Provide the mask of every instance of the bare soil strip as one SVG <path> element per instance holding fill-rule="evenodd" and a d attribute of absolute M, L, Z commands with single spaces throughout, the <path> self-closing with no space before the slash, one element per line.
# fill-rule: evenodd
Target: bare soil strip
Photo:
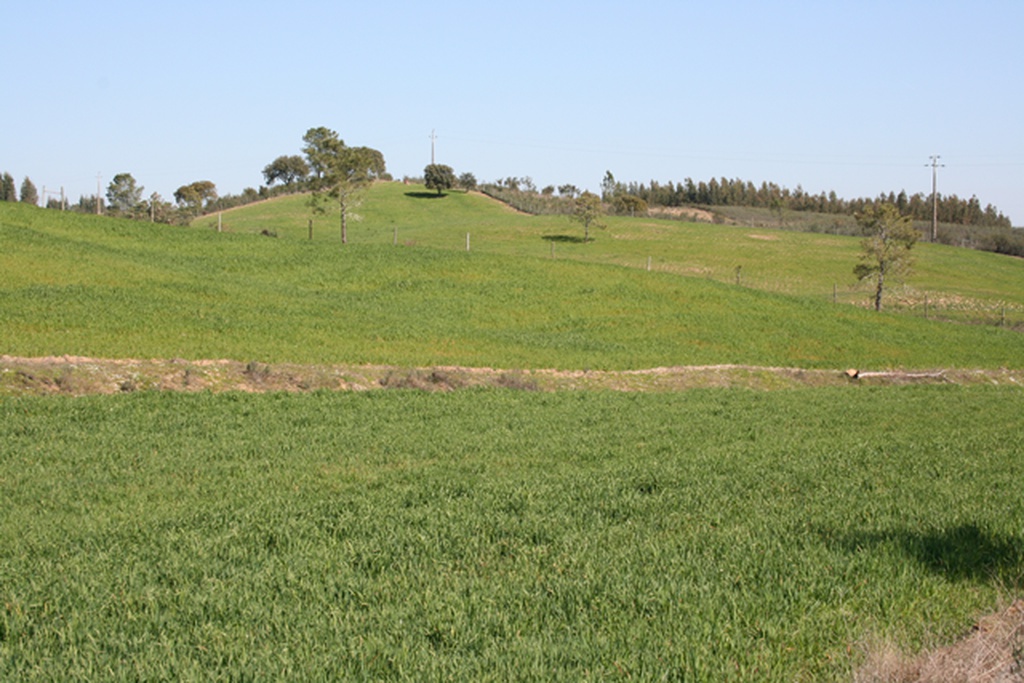
<path fill-rule="evenodd" d="M 102 359 L 77 356 L 19 357 L 0 355 L 0 395 L 81 395 L 125 393 L 144 390 L 181 391 L 305 392 L 318 390 L 355 391 L 389 388 L 410 388 L 431 391 L 446 391 L 478 387 L 501 387 L 524 390 L 551 391 L 595 390 L 667 392 L 716 387 L 739 387 L 761 390 L 843 385 L 966 384 L 1007 384 L 1024 386 L 1024 369 L 975 370 L 957 369 L 878 371 L 846 369 L 829 370 L 732 365 L 677 366 L 625 371 L 533 369 L 500 369 L 481 367 L 441 366 L 417 368 L 377 365 L 307 365 L 253 361 L 160 359 Z"/>
<path fill-rule="evenodd" d="M 1003 611 L 980 619 L 966 636 L 952 645 L 911 656 L 904 655 L 884 645 L 871 648 L 865 664 L 855 675 L 855 683 L 1018 683 L 1024 680 L 1024 599 L 1016 601 Z"/>

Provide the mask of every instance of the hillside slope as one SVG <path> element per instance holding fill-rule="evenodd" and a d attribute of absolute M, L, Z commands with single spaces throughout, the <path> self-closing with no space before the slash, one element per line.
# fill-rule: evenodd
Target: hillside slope
<path fill-rule="evenodd" d="M 421 187 L 386 182 L 373 187 L 358 211 L 364 220 L 349 226 L 350 243 L 354 244 L 400 244 L 465 251 L 466 233 L 470 233 L 472 251 L 617 264 L 634 268 L 716 280 L 745 287 L 863 305 L 870 301 L 870 286 L 858 284 L 852 272 L 859 254 L 859 239 L 853 237 L 651 219 L 608 216 L 602 220 L 608 227 L 592 231 L 594 242 L 582 244 L 583 229 L 563 216 L 531 216 L 518 213 L 483 195 L 452 192 L 440 198 Z M 1024 259 L 920 242 L 915 248 L 916 266 L 906 285 L 897 289 L 886 304 L 895 309 L 911 310 L 923 316 L 926 299 L 929 315 L 944 314 L 954 319 L 996 321 L 1004 315 L 1010 323 L 1024 323 Z M 257 233 L 267 229 L 283 239 L 307 240 L 311 213 L 304 195 L 283 198 L 226 212 L 220 217 L 224 230 Z M 328 247 L 340 244 L 337 214 L 314 218 L 314 242 Z M 215 229 L 219 217 L 208 216 L 195 221 L 198 227 Z"/>
<path fill-rule="evenodd" d="M 916 317 L 874 313 L 819 298 L 774 294 L 699 277 L 620 266 L 598 250 L 608 243 L 635 246 L 642 240 L 623 238 L 621 223 L 612 221 L 593 245 L 554 241 L 556 249 L 591 249 L 592 262 L 520 253 L 520 241 L 550 246 L 542 237 L 567 233 L 572 227 L 553 218 L 536 220 L 499 211 L 483 199 L 453 195 L 436 201 L 398 195 L 416 205 L 407 209 L 368 197 L 364 221 L 346 247 L 319 235 L 311 242 L 281 228 L 277 240 L 240 231 L 241 213 L 224 221 L 234 232 L 188 229 L 55 212 L 15 205 L 0 206 L 0 353 L 16 356 L 78 355 L 105 358 L 255 359 L 264 362 L 487 366 L 507 368 L 624 369 L 721 363 L 816 368 L 1021 367 L 1024 362 L 1024 336 L 1006 329 L 938 323 Z M 385 238 L 387 219 L 414 235 L 394 246 Z M 412 213 L 427 204 L 459 208 L 427 220 Z M 284 200 L 252 208 L 294 217 Z M 463 249 L 431 247 L 462 231 Z M 464 249 L 464 233 L 471 222 L 479 236 L 469 254 Z M 651 230 L 693 230 L 672 224 Z M 800 252 L 791 261 L 811 260 Z M 490 239 L 493 249 L 477 248 Z"/>

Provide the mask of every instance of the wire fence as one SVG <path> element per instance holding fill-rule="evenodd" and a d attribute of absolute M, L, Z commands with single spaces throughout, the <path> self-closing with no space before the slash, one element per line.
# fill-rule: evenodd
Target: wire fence
<path fill-rule="evenodd" d="M 977 299 L 954 294 L 930 293 L 904 284 L 884 291 L 882 310 L 916 316 L 931 320 L 1003 327 L 1024 332 L 1024 304 L 1009 301 Z M 809 291 L 807 284 L 783 278 L 752 274 L 742 270 L 725 273 L 721 269 L 705 268 L 672 263 L 659 263 L 649 258 L 641 267 L 651 271 L 667 272 L 687 276 L 695 276 L 765 292 L 795 296 L 806 296 L 840 305 L 851 305 L 869 309 L 874 307 L 874 287 L 868 283 L 847 284 L 837 282 L 823 291 Z"/>

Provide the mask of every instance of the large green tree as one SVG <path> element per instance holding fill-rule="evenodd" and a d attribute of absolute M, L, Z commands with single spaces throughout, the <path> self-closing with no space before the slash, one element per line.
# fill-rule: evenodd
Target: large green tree
<path fill-rule="evenodd" d="M 263 169 L 263 174 L 268 186 L 280 182 L 287 187 L 292 187 L 295 183 L 304 181 L 310 174 L 310 167 L 306 160 L 298 155 L 281 155 Z"/>
<path fill-rule="evenodd" d="M 873 302 L 876 311 L 881 310 L 883 295 L 887 287 L 909 274 L 912 264 L 912 249 L 921 234 L 913 227 L 911 216 L 902 216 L 894 204 L 885 203 L 876 206 L 855 217 L 865 237 L 861 244 L 860 262 L 854 267 L 854 273 L 859 279 L 872 281 L 875 287 Z"/>
<path fill-rule="evenodd" d="M 215 185 L 211 181 L 203 180 L 179 187 L 174 193 L 175 200 L 189 216 L 195 216 L 202 212 L 204 206 L 218 197 Z"/>
<path fill-rule="evenodd" d="M 433 189 L 437 191 L 438 195 L 442 194 L 444 190 L 450 189 L 456 184 L 456 178 L 454 170 L 450 166 L 441 164 L 428 164 L 424 170 L 424 178 L 427 189 Z"/>
<path fill-rule="evenodd" d="M 344 143 L 338 136 L 336 132 L 325 127 L 309 128 L 303 138 L 304 145 L 303 150 L 315 181 L 320 180 L 327 171 L 332 157 L 335 156 L 339 147 L 344 147 Z"/>
<path fill-rule="evenodd" d="M 108 186 L 106 194 L 109 208 L 119 213 L 132 216 L 142 201 L 144 187 L 138 185 L 131 173 L 120 173 L 115 175 Z"/>
<path fill-rule="evenodd" d="M 342 244 L 347 244 L 347 229 L 349 220 L 358 220 L 358 216 L 352 211 L 361 204 L 364 190 L 375 180 L 386 176 L 386 169 L 383 155 L 377 150 L 367 147 L 348 147 L 335 131 L 322 127 L 309 129 L 303 139 L 307 143 L 304 152 L 315 175 L 311 180 L 312 192 L 311 204 L 315 213 L 326 213 L 326 204 L 336 204 L 340 211 Z"/>

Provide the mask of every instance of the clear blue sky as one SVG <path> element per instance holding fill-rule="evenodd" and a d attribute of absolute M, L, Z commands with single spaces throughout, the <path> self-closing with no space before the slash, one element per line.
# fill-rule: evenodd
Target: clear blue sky
<path fill-rule="evenodd" d="M 530 175 L 538 186 L 568 183 L 596 190 L 607 169 L 623 182 L 702 180 L 724 176 L 855 197 L 901 190 L 930 193 L 929 155 L 940 154 L 939 191 L 992 203 L 1018 226 L 1024 223 L 1024 3 L 1018 0 L 921 1 L 703 2 L 365 2 L 263 1 L 95 2 L 6 2 L 0 51 L 5 66 L 0 111 L 0 170 L 50 190 L 64 186 L 73 199 L 95 192 L 99 173 L 103 192 L 114 174 L 128 171 L 150 192 L 171 198 L 176 188 L 199 179 L 213 180 L 222 195 L 261 185 L 263 167 L 279 155 L 300 153 L 302 136 L 310 126 L 332 127 L 349 144 L 379 148 L 394 176 L 419 175 L 430 160 L 430 130 L 437 131 L 437 160 L 483 180 Z"/>

